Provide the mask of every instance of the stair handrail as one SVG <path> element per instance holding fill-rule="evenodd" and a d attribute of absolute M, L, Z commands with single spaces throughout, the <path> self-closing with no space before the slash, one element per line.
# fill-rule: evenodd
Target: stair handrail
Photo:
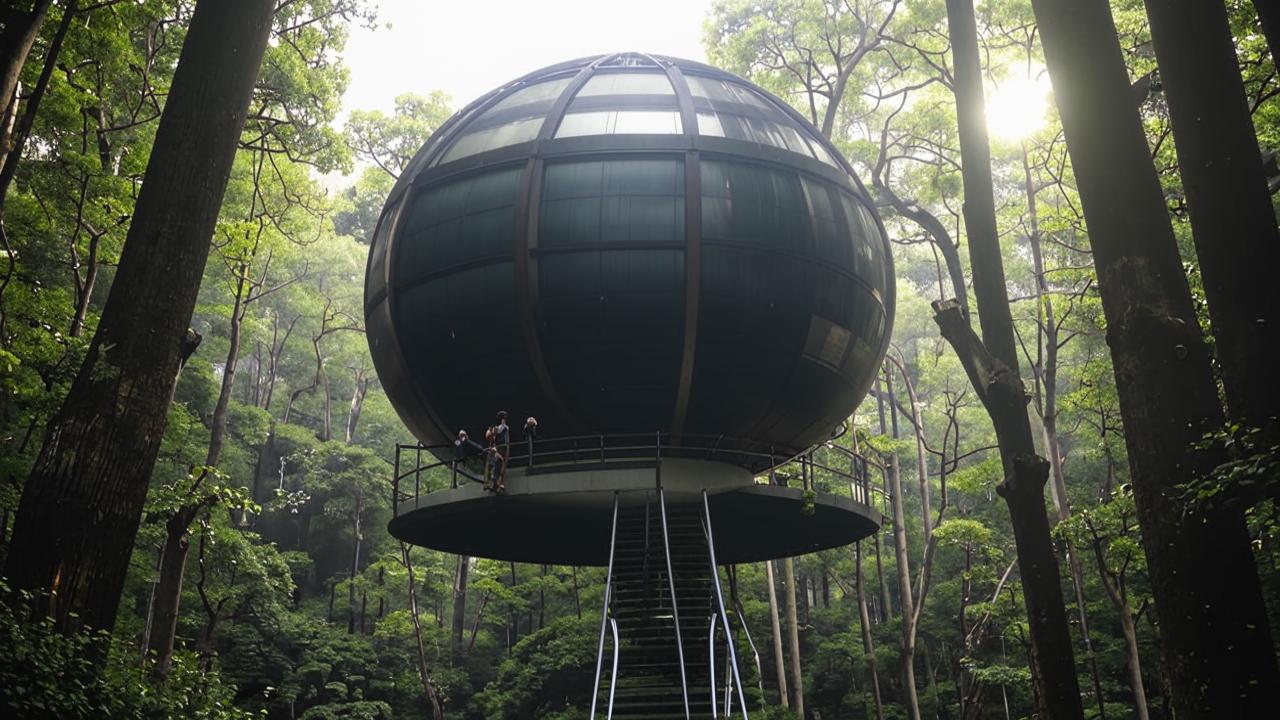
<path fill-rule="evenodd" d="M 732 680 L 736 688 L 744 720 L 748 719 L 748 712 L 739 671 L 738 661 L 734 644 L 733 637 L 724 603 L 715 553 L 711 517 L 707 492 L 705 487 L 702 492 L 704 512 L 704 527 L 711 567 L 711 572 L 720 616 L 722 621 L 731 663 L 732 675 Z"/>
<path fill-rule="evenodd" d="M 715 662 L 715 654 L 716 616 L 713 611 L 709 617 L 710 621 L 709 632 L 709 661 L 708 665 L 709 669 L 712 716 L 713 720 L 718 718 L 716 707 L 717 690 L 716 685 Z"/>
<path fill-rule="evenodd" d="M 602 669 L 606 630 L 611 617 L 609 613 L 611 601 L 612 579 L 612 572 L 616 542 L 617 520 L 619 499 L 616 491 L 614 497 L 610 539 L 610 547 L 603 604 L 595 678 L 593 689 L 590 717 L 594 720 L 599 692 L 599 685 Z M 611 685 L 610 706 L 609 712 L 612 712 L 612 705 L 613 685 Z M 617 642 L 615 638 L 615 682 L 616 680 L 616 664 Z"/>
<path fill-rule="evenodd" d="M 612 670 L 609 700 L 609 704 L 607 710 L 607 720 L 611 720 L 613 710 L 615 693 L 617 685 L 617 678 L 619 659 L 619 652 L 620 644 L 617 623 L 615 618 L 610 617 L 609 620 L 612 630 L 614 647 L 613 648 L 613 666 Z"/>
<path fill-rule="evenodd" d="M 664 488 L 658 487 L 658 496 L 663 538 L 663 546 L 668 575 L 668 583 L 672 605 L 672 614 L 675 631 L 681 679 L 681 688 L 684 712 L 686 720 L 690 719 L 690 709 L 688 695 L 688 684 L 685 663 L 681 630 L 669 541 L 668 521 L 665 506 L 665 497 Z"/>
<path fill-rule="evenodd" d="M 757 670 L 758 685 L 762 699 L 764 695 L 763 672 L 759 652 L 750 632 L 745 616 L 742 604 L 737 592 L 736 566 L 729 568 L 731 604 L 734 608 L 741 628 L 745 634 L 752 652 L 755 666 Z"/>

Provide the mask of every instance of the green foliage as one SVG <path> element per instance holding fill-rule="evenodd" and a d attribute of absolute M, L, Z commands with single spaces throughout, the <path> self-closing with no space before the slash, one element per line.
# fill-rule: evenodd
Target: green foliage
<path fill-rule="evenodd" d="M 184 717 L 205 720 L 239 720 L 255 717 L 233 704 L 235 690 L 214 671 L 203 671 L 193 653 L 179 653 L 175 658 L 167 682 L 159 683 L 151 679 L 149 661 L 140 662 L 131 648 L 116 641 L 106 632 L 63 635 L 55 630 L 51 620 L 32 615 L 29 594 L 14 592 L 0 579 L 0 706 L 9 717 L 103 718 L 153 718 Z"/>
<path fill-rule="evenodd" d="M 589 704 L 591 678 L 595 663 L 598 623 L 596 619 L 563 618 L 524 638 L 513 648 L 512 657 L 499 665 L 497 677 L 488 688 L 475 697 L 487 718 L 531 717 L 573 719 L 585 718 L 583 711 Z"/>

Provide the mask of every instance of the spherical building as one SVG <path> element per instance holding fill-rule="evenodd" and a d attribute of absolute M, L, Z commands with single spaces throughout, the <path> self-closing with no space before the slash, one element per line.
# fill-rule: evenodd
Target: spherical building
<path fill-rule="evenodd" d="M 365 299 L 371 350 L 390 400 L 413 433 L 427 446 L 448 443 L 461 428 L 477 437 L 502 407 L 516 420 L 536 415 L 545 434 L 664 432 L 679 437 L 716 436 L 788 456 L 827 438 L 865 394 L 887 344 L 894 303 L 887 239 L 863 187 L 839 152 L 787 104 L 739 78 L 703 64 L 651 55 L 620 54 L 571 61 L 536 71 L 478 99 L 444 124 L 409 164 L 386 203 L 371 249 Z"/>
<path fill-rule="evenodd" d="M 527 562 L 607 566 L 592 710 L 608 717 L 728 717 L 747 708 L 729 608 L 717 567 L 844 545 L 872 533 L 880 522 L 861 456 L 830 442 L 825 466 L 806 450 L 831 439 L 865 393 L 885 352 L 894 304 L 888 242 L 866 192 L 837 150 L 785 103 L 735 76 L 701 64 L 640 53 L 575 60 L 534 72 L 477 100 L 443 124 L 412 161 L 388 198 L 371 247 L 365 299 L 370 348 L 386 392 L 420 444 L 397 447 L 392 534 L 403 541 L 460 554 Z M 477 440 L 501 408 L 510 413 L 513 440 L 482 451 L 450 443 L 464 428 Z M 538 437 L 517 434 L 527 416 L 539 418 Z M 732 679 L 716 672 L 728 658 Z"/>

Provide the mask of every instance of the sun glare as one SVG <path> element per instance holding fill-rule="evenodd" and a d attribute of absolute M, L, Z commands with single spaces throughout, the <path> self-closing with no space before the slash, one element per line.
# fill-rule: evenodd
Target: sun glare
<path fill-rule="evenodd" d="M 1009 73 L 998 83 L 987 88 L 986 109 L 988 132 L 995 138 L 1007 141 L 1017 141 L 1036 133 L 1046 124 L 1047 106 L 1050 84 L 1047 74 L 1042 70 L 1025 75 L 1018 73 Z"/>

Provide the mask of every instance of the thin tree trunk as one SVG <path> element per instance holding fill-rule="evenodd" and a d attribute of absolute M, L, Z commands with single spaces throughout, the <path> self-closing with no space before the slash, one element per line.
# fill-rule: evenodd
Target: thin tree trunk
<path fill-rule="evenodd" d="M 11 102 L 17 104 L 16 92 L 21 73 L 53 0 L 36 0 L 29 11 L 20 11 L 15 6 L 9 9 L 4 28 L 0 32 L 0 102 L 6 108 Z M 0 137 L 0 165 L 4 162 L 6 154 L 13 148 L 11 136 Z"/>
<path fill-rule="evenodd" d="M 964 193 L 964 217 L 982 337 L 979 341 L 959 306 L 935 303 L 936 317 L 943 335 L 955 349 L 995 426 L 1005 478 L 998 488 L 1009 509 L 1026 601 L 1032 675 L 1043 720 L 1077 720 L 1084 717 L 1058 566 L 1044 504 L 1044 487 L 1048 474 L 1048 463 L 1036 454 L 1021 379 L 997 229 L 976 25 L 972 0 L 946 0 L 948 26 L 955 62 L 955 91 Z"/>
<path fill-rule="evenodd" d="M 883 710 L 877 662 L 875 654 L 874 643 L 870 626 L 870 618 L 866 602 L 862 564 L 861 541 L 857 541 L 855 545 L 855 585 L 859 610 L 860 624 L 864 655 L 867 659 L 874 704 L 876 720 L 883 720 Z"/>
<path fill-rule="evenodd" d="M 901 652 L 901 672 L 904 688 L 904 705 L 910 720 L 921 720 L 918 693 L 914 670 L 914 660 L 916 637 L 914 626 L 916 614 L 910 576 L 908 543 L 906 534 L 904 501 L 898 455 L 896 449 L 889 454 L 888 470 L 890 502 L 893 516 L 892 520 L 901 620 L 902 645 Z M 886 378 L 892 433 L 893 440 L 899 439 L 899 428 L 892 375 L 886 365 Z"/>
<path fill-rule="evenodd" d="M 1207 476 L 1225 458 L 1221 451 L 1196 449 L 1205 434 L 1222 428 L 1224 421 L 1212 374 L 1208 350 L 1202 338 L 1166 208 L 1138 113 L 1132 105 L 1127 73 L 1107 1 L 1092 0 L 1070 3 L 1032 0 L 1088 227 L 1116 377 L 1133 486 L 1165 659 L 1173 680 L 1175 708 L 1181 720 L 1215 717 L 1265 717 L 1277 706 L 1277 668 L 1267 619 L 1241 507 L 1237 504 L 1200 502 L 1185 486 Z M 1222 590 L 1230 587 L 1230 600 L 1224 600 Z"/>
<path fill-rule="evenodd" d="M 455 665 L 460 663 L 462 655 L 462 644 L 465 621 L 465 603 L 469 566 L 469 557 L 460 554 L 457 558 L 457 565 L 453 587 L 451 634 L 452 646 L 452 653 Z"/>
<path fill-rule="evenodd" d="M 403 562 L 408 574 L 408 588 L 410 607 L 410 613 L 414 627 L 417 651 L 419 673 L 424 695 L 424 699 L 431 710 L 433 720 L 444 720 L 444 716 L 442 704 L 430 678 L 418 607 L 417 595 L 414 582 L 414 578 L 409 546 L 401 542 Z"/>
<path fill-rule="evenodd" d="M 1060 344 L 1058 323 L 1044 267 L 1036 191 L 1025 143 L 1021 155 L 1024 174 L 1024 189 L 1027 199 L 1029 228 L 1028 241 L 1032 256 L 1038 309 L 1042 322 L 1037 334 L 1043 351 L 1043 364 L 1036 371 L 1042 397 L 1041 412 L 1043 441 L 1050 468 L 1050 489 L 1058 523 L 1071 516 L 1071 503 L 1066 489 L 1064 468 L 1057 427 L 1058 412 L 1056 398 Z M 1081 564 L 1070 539 L 1064 539 L 1081 633 L 1098 710 L 1098 720 L 1106 720 L 1105 700 L 1090 631 Z"/>
<path fill-rule="evenodd" d="M 356 596 L 356 579 L 359 573 L 360 561 L 363 537 L 363 531 L 361 519 L 363 510 L 363 495 L 361 490 L 357 488 L 355 509 L 353 515 L 353 549 L 352 562 L 349 573 L 348 610 L 348 634 L 354 634 L 355 630 L 356 606 L 355 602 Z"/>
<path fill-rule="evenodd" d="M 37 605 L 51 613 L 62 630 L 81 626 L 110 629 L 113 625 L 149 481 L 162 437 L 179 368 L 195 346 L 189 325 L 211 237 L 271 25 L 273 0 L 201 0 L 196 6 L 169 93 L 113 285 L 85 359 L 62 406 L 46 427 L 45 441 L 24 488 L 5 571 L 13 586 L 38 595 Z"/>
<path fill-rule="evenodd" d="M 786 611 L 788 629 L 791 673 L 790 684 L 792 696 L 792 706 L 799 717 L 804 718 L 804 698 L 796 599 L 797 591 L 793 559 L 787 556 L 784 560 L 784 572 Z"/>
<path fill-rule="evenodd" d="M 776 584 L 772 565 L 773 561 L 768 560 L 764 562 L 766 573 L 767 590 L 769 603 L 775 667 L 776 669 L 780 703 L 783 708 L 788 708 L 790 704 L 786 675 L 786 666 L 783 653 L 783 644 L 776 593 Z"/>
<path fill-rule="evenodd" d="M 68 30 L 78 11 L 78 0 L 68 0 L 63 10 L 61 19 L 44 58 L 42 70 L 21 114 L 17 113 L 19 103 L 17 97 L 19 85 L 15 85 L 6 92 L 0 86 L 0 102 L 7 102 L 12 111 L 12 123 L 6 122 L 0 129 L 0 217 L 2 217 L 8 190 L 16 172 L 26 140 L 34 123 L 35 116 L 49 84 Z M 0 59 L 8 55 L 10 39 L 7 26 L 4 32 L 0 32 Z M 46 10 L 51 3 L 44 0 L 39 0 Z M 32 38 L 38 32 L 38 23 Z M 25 48 L 28 55 L 31 46 Z"/>

